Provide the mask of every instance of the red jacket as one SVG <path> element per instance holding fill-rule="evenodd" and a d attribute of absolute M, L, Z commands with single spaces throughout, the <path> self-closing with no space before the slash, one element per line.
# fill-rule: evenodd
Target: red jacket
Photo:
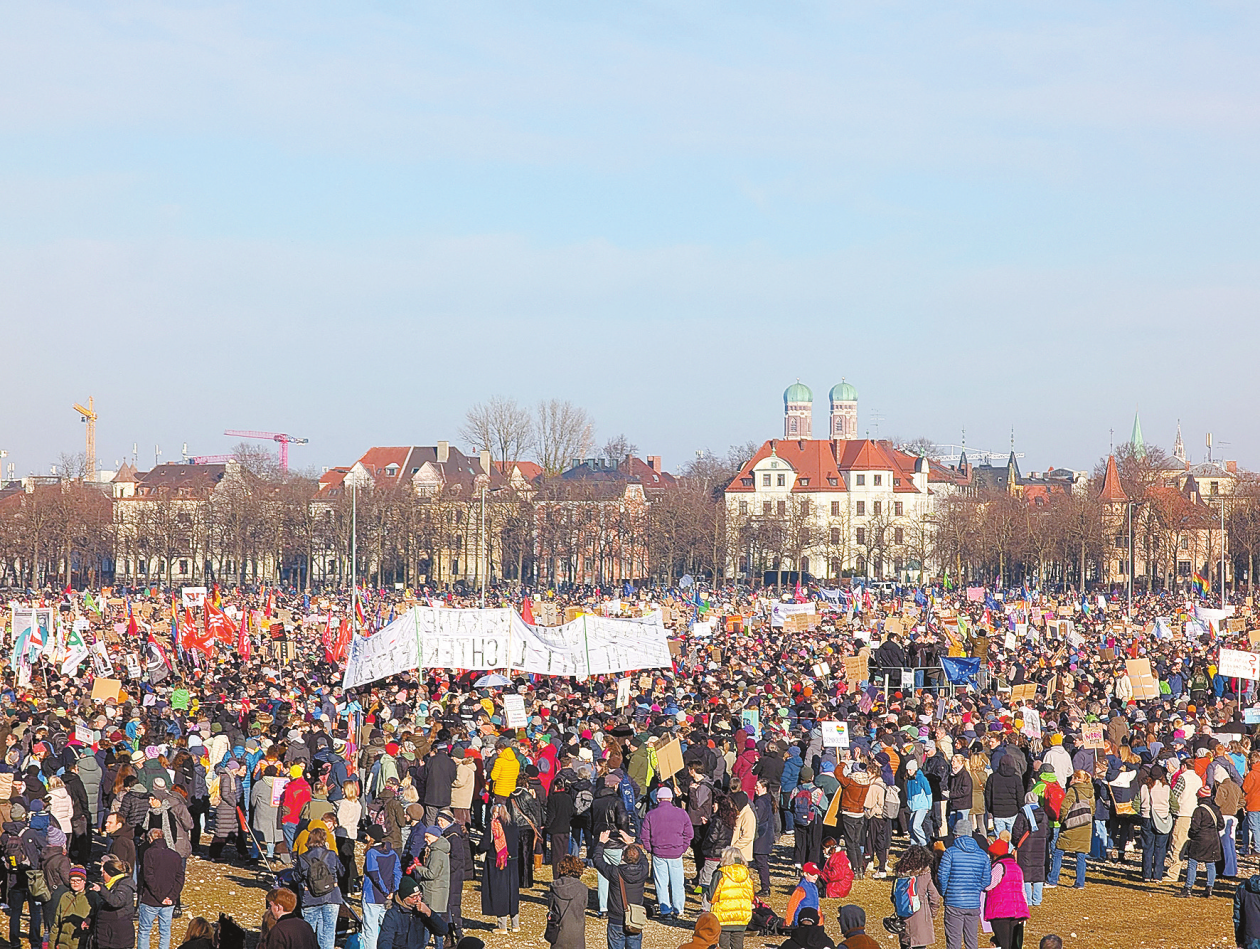
<path fill-rule="evenodd" d="M 738 782 L 741 789 L 749 796 L 750 800 L 755 796 L 756 777 L 752 770 L 758 759 L 758 752 L 754 749 L 746 749 L 739 753 L 733 768 L 733 776 Z"/>
<path fill-rule="evenodd" d="M 311 788 L 305 778 L 296 778 L 290 780 L 286 785 L 282 794 L 281 807 L 281 823 L 288 824 L 295 824 L 299 822 L 302 811 L 305 806 L 312 798 Z"/>

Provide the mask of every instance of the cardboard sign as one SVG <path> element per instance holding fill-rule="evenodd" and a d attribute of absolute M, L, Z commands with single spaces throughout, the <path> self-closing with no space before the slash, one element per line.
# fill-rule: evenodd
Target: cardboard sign
<path fill-rule="evenodd" d="M 629 676 L 618 679 L 617 686 L 616 702 L 615 707 L 618 709 L 624 708 L 628 703 L 629 699 L 631 681 Z"/>
<path fill-rule="evenodd" d="M 657 749 L 657 762 L 658 770 L 662 778 L 668 778 L 680 772 L 683 767 L 683 762 L 680 741 L 676 738 Z"/>
<path fill-rule="evenodd" d="M 804 614 L 793 614 L 784 617 L 783 624 L 783 630 L 791 632 L 803 632 L 809 630 L 811 626 L 811 616 Z"/>
<path fill-rule="evenodd" d="M 75 725 L 75 739 L 85 745 L 91 745 L 94 741 L 94 734 L 92 730 L 83 726 Z"/>
<path fill-rule="evenodd" d="M 1012 705 L 1018 705 L 1025 701 L 1035 701 L 1037 697 L 1038 687 L 1038 683 L 1024 683 L 1012 687 L 1011 696 L 1011 701 Z"/>
<path fill-rule="evenodd" d="M 822 731 L 824 747 L 849 748 L 850 742 L 847 722 L 825 721 L 820 723 Z"/>
<path fill-rule="evenodd" d="M 844 657 L 845 677 L 848 682 L 855 684 L 868 680 L 868 658 L 864 655 Z"/>
<path fill-rule="evenodd" d="M 112 698 L 117 702 L 122 691 L 122 683 L 118 680 L 110 678 L 98 678 L 94 680 L 91 695 L 92 701 L 106 701 Z"/>
<path fill-rule="evenodd" d="M 987 662 L 989 650 L 989 636 L 978 636 L 973 639 L 972 644 L 972 656 Z"/>
<path fill-rule="evenodd" d="M 503 706 L 507 728 L 525 728 L 528 724 L 528 716 L 525 709 L 523 696 L 516 694 L 504 694 L 503 699 Z"/>
<path fill-rule="evenodd" d="M 1238 650 L 1221 648 L 1218 666 L 1218 671 L 1221 676 L 1228 678 L 1234 677 L 1255 680 L 1260 679 L 1260 654 Z"/>
<path fill-rule="evenodd" d="M 291 779 L 287 777 L 274 777 L 270 798 L 270 804 L 274 807 L 279 807 L 282 801 L 285 788 Z"/>
<path fill-rule="evenodd" d="M 1248 631 L 1248 636 L 1250 645 L 1254 646 L 1260 643 L 1260 629 L 1253 629 Z"/>
<path fill-rule="evenodd" d="M 1086 749 L 1104 749 L 1103 729 L 1103 724 L 1084 724 L 1081 729 L 1082 733 L 1082 747 Z"/>
<path fill-rule="evenodd" d="M 884 624 L 884 630 L 887 635 L 895 634 L 899 635 L 904 633 L 904 626 L 901 619 L 894 616 L 887 619 Z"/>
<path fill-rule="evenodd" d="M 1240 617 L 1232 617 L 1227 620 L 1227 630 L 1231 633 L 1235 633 L 1244 631 L 1246 627 L 1246 620 Z"/>
<path fill-rule="evenodd" d="M 1129 676 L 1133 690 L 1133 698 L 1138 701 L 1158 698 L 1160 693 L 1158 680 L 1153 675 L 1149 659 L 1140 658 L 1126 660 L 1126 670 Z"/>

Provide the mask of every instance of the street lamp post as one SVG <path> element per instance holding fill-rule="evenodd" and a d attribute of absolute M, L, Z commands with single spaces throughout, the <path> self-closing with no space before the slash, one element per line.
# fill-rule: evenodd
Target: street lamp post
<path fill-rule="evenodd" d="M 1132 619 L 1132 595 L 1134 564 L 1134 550 L 1132 516 L 1133 501 L 1128 501 L 1126 505 L 1128 521 L 1128 568 L 1126 572 L 1127 576 L 1127 618 Z"/>

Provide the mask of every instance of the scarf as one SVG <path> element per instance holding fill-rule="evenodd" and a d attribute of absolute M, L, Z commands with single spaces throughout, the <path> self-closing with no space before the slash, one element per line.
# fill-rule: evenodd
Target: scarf
<path fill-rule="evenodd" d="M 1030 832 L 1036 832 L 1038 829 L 1038 825 L 1035 819 L 1034 813 L 1037 805 L 1031 804 L 1024 804 L 1022 809 L 1030 825 Z"/>
<path fill-rule="evenodd" d="M 505 834 L 500 821 L 496 818 L 492 823 L 491 829 L 493 845 L 495 849 L 495 862 L 498 869 L 505 869 L 508 861 L 508 851 Z"/>

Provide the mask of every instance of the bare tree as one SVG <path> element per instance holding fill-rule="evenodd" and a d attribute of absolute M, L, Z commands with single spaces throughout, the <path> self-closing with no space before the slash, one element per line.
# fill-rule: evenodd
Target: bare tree
<path fill-rule="evenodd" d="M 559 473 L 569 460 L 583 456 L 591 449 L 594 437 L 594 427 L 589 414 L 583 409 L 566 400 L 551 399 L 538 402 L 532 429 L 534 447 L 537 453 L 539 463 L 547 474 Z"/>
<path fill-rule="evenodd" d="M 923 436 L 907 439 L 896 437 L 892 440 L 895 446 L 905 452 L 917 456 L 921 455 L 936 460 L 939 456 L 939 450 L 933 441 Z"/>
<path fill-rule="evenodd" d="M 627 457 L 638 454 L 638 446 L 629 440 L 623 433 L 609 439 L 603 447 L 603 457 L 621 464 Z"/>
<path fill-rule="evenodd" d="M 459 431 L 461 436 L 472 444 L 474 451 L 485 449 L 491 451 L 493 459 L 501 463 L 506 470 L 508 463 L 519 461 L 524 450 L 532 444 L 534 424 L 528 409 L 521 406 L 513 399 L 495 394 L 486 401 L 476 404 L 467 411 L 464 422 Z"/>

